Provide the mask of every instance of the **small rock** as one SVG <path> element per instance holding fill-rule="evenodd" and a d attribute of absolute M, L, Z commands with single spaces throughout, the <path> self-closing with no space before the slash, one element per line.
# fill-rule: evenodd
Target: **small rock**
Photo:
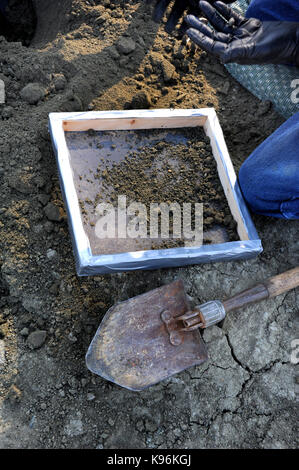
<path fill-rule="evenodd" d="M 269 112 L 272 106 L 272 105 L 271 101 L 263 101 L 259 103 L 257 111 L 257 116 L 262 116 Z"/>
<path fill-rule="evenodd" d="M 83 424 L 79 413 L 78 412 L 78 417 L 71 418 L 68 422 L 64 428 L 64 434 L 67 436 L 72 437 L 82 435 L 84 431 L 83 430 Z"/>
<path fill-rule="evenodd" d="M 46 331 L 42 330 L 36 330 L 36 331 L 30 334 L 27 341 L 28 344 L 31 349 L 37 349 L 41 347 L 44 343 L 46 339 L 47 333 Z"/>
<path fill-rule="evenodd" d="M 68 336 L 69 341 L 73 343 L 77 342 L 77 338 L 71 331 Z"/>
<path fill-rule="evenodd" d="M 173 77 L 175 73 L 175 66 L 172 64 L 160 54 L 153 52 L 152 52 L 150 56 L 150 59 L 153 66 L 158 67 L 162 70 L 162 71 L 164 82 L 169 82 Z"/>
<path fill-rule="evenodd" d="M 117 50 L 116 47 L 112 46 L 111 46 L 108 51 L 110 56 L 111 56 L 111 58 L 116 60 L 117 59 L 121 56 L 120 55 Z"/>
<path fill-rule="evenodd" d="M 48 203 L 44 210 L 46 217 L 51 221 L 55 221 L 57 222 L 61 220 L 61 215 L 59 207 L 55 205 L 52 203 Z"/>
<path fill-rule="evenodd" d="M 130 38 L 128 38 L 124 37 L 120 39 L 116 47 L 120 54 L 128 55 L 129 54 L 135 50 L 136 46 L 135 42 Z"/>
<path fill-rule="evenodd" d="M 90 393 L 87 394 L 87 399 L 88 401 L 92 401 L 96 398 L 94 394 Z"/>
<path fill-rule="evenodd" d="M 23 172 L 19 171 L 19 172 L 12 175 L 8 178 L 8 183 L 11 188 L 23 194 L 31 194 L 34 190 L 33 180 L 32 175 L 25 172 L 26 171 Z"/>
<path fill-rule="evenodd" d="M 33 105 L 38 103 L 41 99 L 43 99 L 45 95 L 45 91 L 43 87 L 42 87 L 37 83 L 30 83 L 24 87 L 20 92 L 21 98 L 29 104 Z"/>
<path fill-rule="evenodd" d="M 83 378 L 81 380 L 81 386 L 84 387 L 86 386 L 88 382 L 87 379 Z"/>
<path fill-rule="evenodd" d="M 51 260 L 57 257 L 57 251 L 53 249 L 49 249 L 47 252 L 47 257 L 50 261 Z"/>
<path fill-rule="evenodd" d="M 131 102 L 126 103 L 125 105 L 125 109 L 146 109 L 150 108 L 151 104 L 151 100 L 149 95 L 145 91 L 141 91 L 137 93 L 136 93 L 132 99 Z"/>
<path fill-rule="evenodd" d="M 44 194 L 39 194 L 38 197 L 39 203 L 40 201 L 43 206 L 44 206 L 49 202 L 50 198 L 51 197 L 47 194 L 43 193 Z"/>
<path fill-rule="evenodd" d="M 4 108 L 2 112 L 2 116 L 4 119 L 8 119 L 13 116 L 14 111 L 13 107 L 9 106 L 8 106 L 4 107 Z"/>
<path fill-rule="evenodd" d="M 60 73 L 61 74 L 55 74 L 53 78 L 53 83 L 56 91 L 60 91 L 64 90 L 67 84 L 67 80 L 64 75 Z"/>
<path fill-rule="evenodd" d="M 22 304 L 25 310 L 30 313 L 38 313 L 42 310 L 43 304 L 42 300 L 39 299 L 34 297 L 27 297 L 23 300 Z"/>
<path fill-rule="evenodd" d="M 50 286 L 49 291 L 51 294 L 56 295 L 58 294 L 59 288 L 59 284 L 60 286 L 59 282 L 55 281 L 57 282 L 55 282 Z"/>
<path fill-rule="evenodd" d="M 24 337 L 28 336 L 29 334 L 29 329 L 25 327 L 26 328 L 24 328 L 20 331 L 20 335 Z"/>

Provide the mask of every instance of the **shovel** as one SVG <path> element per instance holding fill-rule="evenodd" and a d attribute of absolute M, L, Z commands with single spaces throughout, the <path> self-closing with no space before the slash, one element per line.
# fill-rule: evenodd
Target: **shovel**
<path fill-rule="evenodd" d="M 107 380 L 133 391 L 141 391 L 173 375 L 193 366 L 200 365 L 208 359 L 207 349 L 200 334 L 199 330 L 221 322 L 229 312 L 259 301 L 272 298 L 299 286 L 299 266 L 291 270 L 271 278 L 224 301 L 214 300 L 195 307 L 191 311 L 182 280 L 178 280 L 168 285 L 161 287 L 118 304 L 110 308 L 106 314 L 90 345 L 86 357 L 86 363 L 89 370 Z"/>

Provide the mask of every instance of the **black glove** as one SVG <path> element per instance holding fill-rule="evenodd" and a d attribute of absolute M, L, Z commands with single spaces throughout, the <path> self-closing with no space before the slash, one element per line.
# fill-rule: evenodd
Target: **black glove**
<path fill-rule="evenodd" d="M 200 12 L 199 5 L 199 0 L 175 0 L 173 7 L 167 21 L 165 28 L 168 33 L 171 33 L 172 31 L 178 23 L 180 19 L 183 15 L 186 10 L 189 10 L 190 13 L 196 14 Z M 146 0 L 146 3 L 151 3 L 156 2 L 153 18 L 155 22 L 160 22 L 164 15 L 168 6 L 171 2 L 171 0 Z M 227 3 L 232 3 L 236 0 L 223 0 Z M 212 4 L 216 0 L 209 0 Z"/>
<path fill-rule="evenodd" d="M 272 21 L 274 22 L 261 21 L 253 18 L 247 19 L 238 14 L 222 2 L 218 1 L 212 6 L 206 1 L 200 1 L 200 5 L 201 9 L 215 30 L 213 30 L 204 22 L 193 16 L 188 16 L 185 20 L 189 27 L 186 32 L 189 37 L 204 50 L 211 53 L 220 58 L 223 63 L 254 64 L 294 64 L 299 66 L 299 23 Z"/>

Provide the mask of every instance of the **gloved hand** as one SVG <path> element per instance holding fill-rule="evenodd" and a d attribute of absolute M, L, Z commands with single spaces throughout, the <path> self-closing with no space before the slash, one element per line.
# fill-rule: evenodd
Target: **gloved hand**
<path fill-rule="evenodd" d="M 173 7 L 167 21 L 165 28 L 168 33 L 171 33 L 187 9 L 195 14 L 200 12 L 199 7 L 199 0 L 175 0 Z M 169 4 L 170 4 L 171 0 L 145 0 L 147 4 L 152 3 L 156 1 L 153 18 L 155 22 L 160 22 L 164 15 Z M 232 3 L 236 0 L 223 0 L 227 3 Z M 209 0 L 211 4 L 216 0 Z"/>
<path fill-rule="evenodd" d="M 185 20 L 189 27 L 186 32 L 189 37 L 204 50 L 220 58 L 223 63 L 254 64 L 294 64 L 299 66 L 299 23 L 291 22 L 282 22 L 276 21 L 270 22 L 262 21 L 253 18 L 247 19 L 238 14 L 222 2 L 218 1 L 212 6 L 206 1 L 200 1 L 200 5 L 201 9 L 215 30 L 214 32 L 206 23 L 191 15 L 187 16 Z"/>

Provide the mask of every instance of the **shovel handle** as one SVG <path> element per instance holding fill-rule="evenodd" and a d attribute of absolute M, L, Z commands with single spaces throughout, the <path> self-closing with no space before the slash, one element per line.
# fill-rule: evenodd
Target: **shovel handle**
<path fill-rule="evenodd" d="M 273 277 L 259 284 L 252 288 L 246 290 L 223 302 L 223 304 L 226 313 L 253 303 L 270 298 L 273 298 L 281 294 L 299 286 L 299 266 L 295 268 Z"/>
<path fill-rule="evenodd" d="M 295 268 L 273 277 L 269 279 L 264 283 L 267 288 L 269 293 L 269 298 L 272 298 L 283 293 L 295 288 L 299 286 L 299 266 Z"/>

